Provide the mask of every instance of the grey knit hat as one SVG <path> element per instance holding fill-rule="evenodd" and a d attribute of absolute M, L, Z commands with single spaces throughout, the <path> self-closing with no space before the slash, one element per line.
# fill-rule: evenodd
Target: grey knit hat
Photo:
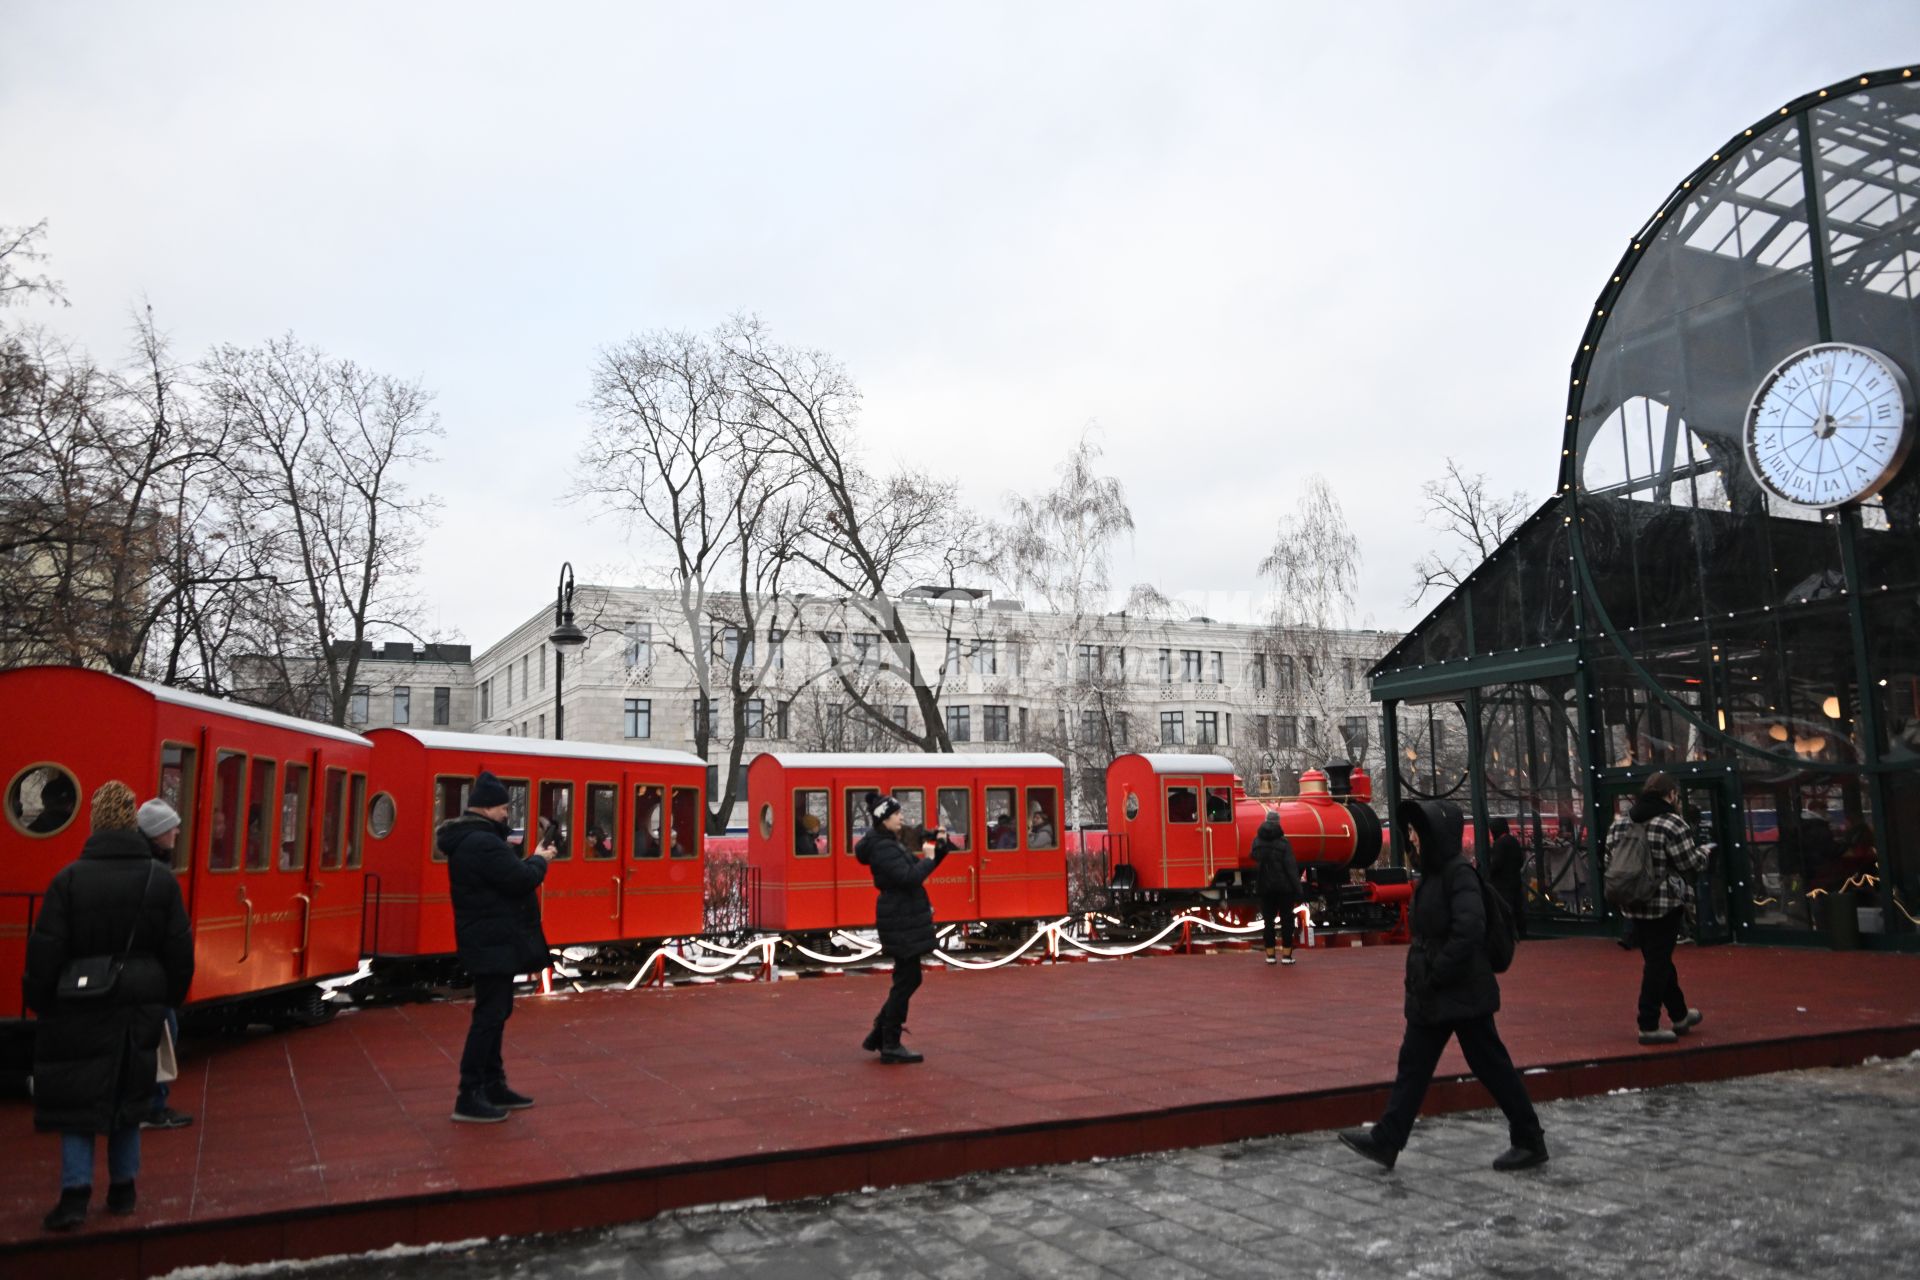
<path fill-rule="evenodd" d="M 137 824 L 140 831 L 150 839 L 156 839 L 181 825 L 181 819 L 171 805 L 164 800 L 156 798 L 141 804 L 137 814 Z"/>

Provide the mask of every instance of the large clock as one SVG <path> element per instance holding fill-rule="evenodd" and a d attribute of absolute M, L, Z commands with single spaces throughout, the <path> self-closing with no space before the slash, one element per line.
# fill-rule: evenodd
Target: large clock
<path fill-rule="evenodd" d="M 1778 364 L 1759 385 L 1749 408 L 1743 437 L 1745 458 L 1751 472 L 1766 490 L 1794 504 L 1826 508 L 1861 501 L 1877 492 L 1895 476 L 1911 447 L 1916 409 L 1907 377 L 1891 359 L 1875 351 L 1848 343 L 1825 343 L 1807 347 Z"/>

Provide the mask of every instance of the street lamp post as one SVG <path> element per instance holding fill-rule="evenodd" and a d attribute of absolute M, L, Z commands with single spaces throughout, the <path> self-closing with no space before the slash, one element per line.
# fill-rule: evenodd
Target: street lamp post
<path fill-rule="evenodd" d="M 548 638 L 555 650 L 555 740 L 564 740 L 564 717 L 563 694 L 564 659 L 567 650 L 585 643 L 587 638 L 584 632 L 575 625 L 572 601 L 575 588 L 573 571 L 570 563 L 564 561 L 556 594 L 555 625 Z"/>

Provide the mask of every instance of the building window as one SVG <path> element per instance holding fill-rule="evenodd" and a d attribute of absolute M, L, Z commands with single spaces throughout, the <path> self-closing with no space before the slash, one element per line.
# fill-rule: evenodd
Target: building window
<path fill-rule="evenodd" d="M 1023 743 L 1029 740 L 1029 709 L 1021 706 L 1018 710 L 1018 739 Z"/>
<path fill-rule="evenodd" d="M 998 643 L 994 639 L 975 641 L 972 650 L 972 669 L 975 674 L 988 675 L 998 674 Z"/>
<path fill-rule="evenodd" d="M 531 659 L 529 655 L 523 655 L 521 668 L 520 687 L 522 697 L 529 696 L 531 689 L 529 676 Z"/>
<path fill-rule="evenodd" d="M 1010 676 L 1017 677 L 1022 674 L 1022 645 L 1016 640 L 1009 640 L 1006 644 L 1007 671 Z"/>
<path fill-rule="evenodd" d="M 1010 707 L 989 705 L 983 708 L 983 720 L 984 740 L 990 742 L 1006 742 L 1010 740 Z"/>
<path fill-rule="evenodd" d="M 543 712 L 537 716 L 537 736 L 542 739 L 546 738 L 545 725 L 545 717 Z"/>
<path fill-rule="evenodd" d="M 1255 745 L 1262 748 L 1271 747 L 1271 716 L 1261 714 L 1255 716 Z"/>
<path fill-rule="evenodd" d="M 1284 715 L 1273 717 L 1273 745 L 1280 748 L 1297 748 L 1300 744 L 1298 722 L 1296 716 Z"/>
<path fill-rule="evenodd" d="M 652 626 L 650 622 L 633 621 L 625 624 L 623 630 L 625 646 L 625 664 L 628 671 L 642 670 L 651 666 L 651 638 Z"/>
<path fill-rule="evenodd" d="M 1202 679 L 1202 652 L 1197 650 L 1181 650 L 1181 677 L 1183 682 L 1196 683 Z"/>
<path fill-rule="evenodd" d="M 540 662 L 538 668 L 538 686 L 540 690 L 544 691 L 546 687 L 545 673 L 547 669 L 548 644 L 542 643 L 540 650 Z"/>
<path fill-rule="evenodd" d="M 1112 733 L 1114 742 L 1124 749 L 1129 741 L 1129 713 L 1123 710 L 1111 712 L 1108 718 Z"/>
<path fill-rule="evenodd" d="M 645 739 L 651 736 L 651 720 L 650 699 L 629 698 L 624 700 L 624 737 L 631 739 Z"/>
<path fill-rule="evenodd" d="M 1124 646 L 1113 646 L 1108 650 L 1109 668 L 1109 673 L 1116 681 L 1123 682 L 1127 679 L 1126 658 L 1126 650 Z"/>
<path fill-rule="evenodd" d="M 395 686 L 392 692 L 392 722 L 396 725 L 406 725 L 410 723 L 410 686 Z"/>
<path fill-rule="evenodd" d="M 1210 651 L 1209 661 L 1210 681 L 1217 684 L 1224 683 L 1224 664 L 1222 651 Z"/>
<path fill-rule="evenodd" d="M 784 669 L 784 653 L 785 631 L 780 629 L 770 629 L 768 635 L 769 654 L 768 659 L 769 667 L 776 670 Z"/>
<path fill-rule="evenodd" d="M 957 638 L 947 638 L 946 643 L 946 651 L 942 666 L 941 673 L 943 678 L 959 674 L 962 670 L 961 643 Z"/>
<path fill-rule="evenodd" d="M 839 748 L 844 745 L 845 727 L 845 707 L 841 704 L 833 703 L 826 706 L 824 712 L 824 732 L 829 746 Z"/>
<path fill-rule="evenodd" d="M 765 704 L 763 699 L 747 699 L 745 715 L 745 733 L 748 738 L 761 738 L 765 736 L 766 727 Z"/>
<path fill-rule="evenodd" d="M 1342 723 L 1341 732 L 1349 760 L 1359 761 L 1364 758 L 1369 735 L 1369 726 L 1366 717 L 1355 716 L 1345 718 Z"/>
<path fill-rule="evenodd" d="M 433 724 L 437 726 L 445 726 L 450 724 L 451 691 L 449 687 L 435 687 L 433 694 Z"/>
<path fill-rule="evenodd" d="M 1084 745 L 1098 744 L 1101 738 L 1101 716 L 1099 710 L 1087 709 L 1080 712 L 1080 742 Z"/>
<path fill-rule="evenodd" d="M 1218 745 L 1219 741 L 1218 725 L 1219 713 L 1211 711 L 1198 711 L 1196 715 L 1196 743 L 1200 745 Z"/>
<path fill-rule="evenodd" d="M 874 633 L 853 633 L 851 638 L 855 663 L 862 668 L 878 666 L 881 646 L 879 635 Z"/>
<path fill-rule="evenodd" d="M 970 708 L 966 706 L 950 706 L 945 709 L 949 739 L 954 742 L 971 741 L 971 731 Z"/>
<path fill-rule="evenodd" d="M 692 724 L 694 737 L 699 738 L 710 736 L 712 732 L 711 717 L 711 700 L 704 696 L 697 696 L 694 700 L 692 710 Z"/>
<path fill-rule="evenodd" d="M 1102 647 L 1094 644 L 1079 644 L 1078 649 L 1078 656 L 1076 672 L 1078 679 L 1083 682 L 1092 682 L 1100 676 L 1102 671 L 1103 655 Z"/>
<path fill-rule="evenodd" d="M 743 669 L 752 669 L 755 664 L 754 641 L 751 634 L 745 634 L 738 626 L 726 626 L 720 632 L 720 657 L 729 667 L 739 657 Z"/>
<path fill-rule="evenodd" d="M 821 631 L 820 636 L 830 664 L 837 664 L 840 659 L 842 642 L 842 633 L 837 631 Z"/>
<path fill-rule="evenodd" d="M 1264 691 L 1267 686 L 1267 671 L 1265 655 L 1256 653 L 1252 656 L 1251 665 L 1252 681 L 1256 691 Z"/>
<path fill-rule="evenodd" d="M 1161 711 L 1160 716 L 1160 740 L 1163 745 L 1183 745 L 1185 741 L 1184 713 L 1180 711 Z"/>
<path fill-rule="evenodd" d="M 1158 672 L 1161 683 L 1170 684 L 1173 678 L 1172 657 L 1172 650 L 1168 648 L 1160 648 L 1158 652 Z"/>
<path fill-rule="evenodd" d="M 357 686 L 351 692 L 349 704 L 349 723 L 363 725 L 368 722 L 370 711 L 370 689 L 366 686 Z"/>
<path fill-rule="evenodd" d="M 1350 691 L 1355 689 L 1357 681 L 1357 663 L 1353 658 L 1344 659 L 1344 687 Z"/>
<path fill-rule="evenodd" d="M 480 685 L 480 719 L 485 720 L 490 719 L 492 715 L 492 704 L 493 682 L 490 677 Z"/>
<path fill-rule="evenodd" d="M 1320 745 L 1317 739 L 1317 727 L 1316 718 L 1312 716 L 1304 716 L 1302 720 L 1302 741 L 1310 750 L 1320 750 Z"/>
<path fill-rule="evenodd" d="M 1296 668 L 1294 658 L 1290 655 L 1277 655 L 1275 659 L 1276 678 L 1279 690 L 1292 692 L 1296 686 Z"/>

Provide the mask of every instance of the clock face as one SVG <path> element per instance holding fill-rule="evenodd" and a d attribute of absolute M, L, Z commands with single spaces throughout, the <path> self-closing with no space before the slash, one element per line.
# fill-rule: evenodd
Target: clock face
<path fill-rule="evenodd" d="M 1906 377 L 1890 359 L 1872 350 L 1839 342 L 1808 347 L 1779 364 L 1759 385 L 1748 412 L 1743 446 L 1750 471 L 1767 490 L 1791 503 L 1832 508 L 1870 497 L 1893 478 L 1908 452 L 1914 432 L 1914 402 Z"/>

